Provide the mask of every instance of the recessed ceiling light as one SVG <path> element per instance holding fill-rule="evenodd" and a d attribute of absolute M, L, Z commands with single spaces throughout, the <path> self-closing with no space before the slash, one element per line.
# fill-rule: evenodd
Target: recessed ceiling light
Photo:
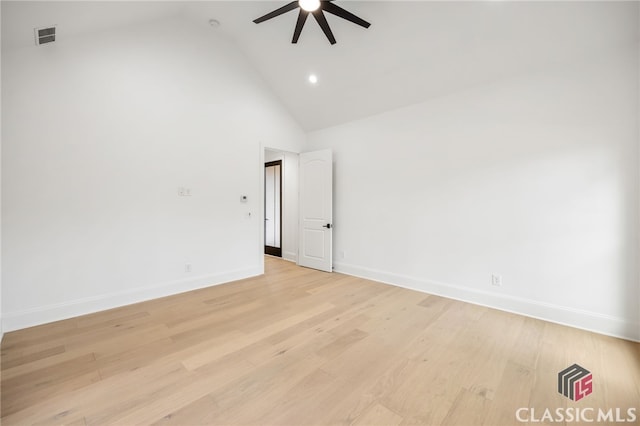
<path fill-rule="evenodd" d="M 220 22 L 218 20 L 214 19 L 210 19 L 208 22 L 210 26 L 216 28 L 220 26 Z"/>
<path fill-rule="evenodd" d="M 320 0 L 299 0 L 299 6 L 304 10 L 308 12 L 313 12 L 317 10 L 320 6 L 321 4 Z"/>
<path fill-rule="evenodd" d="M 314 85 L 318 83 L 318 79 L 317 75 L 313 74 L 310 74 L 308 78 L 308 81 L 312 84 Z"/>

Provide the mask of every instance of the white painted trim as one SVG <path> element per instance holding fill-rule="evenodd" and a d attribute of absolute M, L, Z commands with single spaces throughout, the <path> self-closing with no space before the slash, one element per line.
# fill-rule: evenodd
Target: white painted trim
<path fill-rule="evenodd" d="M 251 268 L 231 271 L 219 274 L 203 276 L 137 288 L 125 291 L 80 299 L 67 302 L 32 308 L 19 311 L 9 312 L 3 315 L 3 331 L 12 331 L 43 324 L 133 304 L 159 298 L 217 285 L 260 275 L 264 273 L 259 265 Z"/>
<path fill-rule="evenodd" d="M 297 254 L 296 252 L 292 252 L 288 251 L 290 252 L 283 252 L 283 254 L 282 258 L 285 260 L 292 262 L 297 263 Z"/>
<path fill-rule="evenodd" d="M 622 318 L 566 307 L 558 305 L 511 296 L 493 293 L 445 283 L 415 278 L 343 263 L 334 263 L 335 271 L 346 274 L 424 293 L 436 295 L 534 318 L 610 336 L 640 342 L 640 324 L 635 324 Z"/>
<path fill-rule="evenodd" d="M 265 154 L 265 150 L 270 149 L 264 145 L 263 141 L 259 141 L 259 164 L 257 165 L 258 175 L 258 218 L 259 222 L 258 231 L 258 252 L 259 254 L 262 273 L 264 273 L 265 264 L 264 260 L 265 254 L 264 243 L 265 245 L 265 214 L 264 210 L 265 202 L 265 189 L 264 174 Z"/>

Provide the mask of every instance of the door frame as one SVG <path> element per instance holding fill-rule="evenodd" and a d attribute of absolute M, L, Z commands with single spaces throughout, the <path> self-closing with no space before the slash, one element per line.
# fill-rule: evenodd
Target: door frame
<path fill-rule="evenodd" d="M 291 170 L 288 171 L 288 155 L 295 156 L 296 165 L 300 154 L 300 150 L 293 150 L 272 145 L 259 141 L 258 146 L 258 151 L 254 160 L 257 182 L 255 186 L 257 204 L 251 203 L 246 207 L 257 214 L 250 216 L 252 232 L 255 232 L 257 242 L 255 246 L 255 264 L 259 266 L 260 274 L 264 273 L 265 262 L 264 245 L 264 239 L 265 235 L 264 226 L 264 166 L 268 151 L 282 154 L 283 165 L 282 169 L 283 177 L 283 207 L 282 211 L 284 223 L 282 225 L 283 236 L 284 240 L 282 241 L 283 255 L 282 259 L 290 262 L 297 263 L 298 257 L 298 214 L 297 207 L 293 210 L 289 210 L 292 198 L 297 201 L 297 164 L 294 173 L 295 178 L 290 179 Z M 295 194 L 287 192 L 287 186 L 294 181 L 296 186 Z M 293 232 L 291 242 L 286 238 Z"/>
<path fill-rule="evenodd" d="M 282 258 L 283 228 L 283 198 L 282 200 L 283 192 L 283 160 L 277 160 L 275 161 L 267 162 L 264 164 L 263 185 L 263 194 L 266 195 L 266 171 L 268 167 L 272 167 L 279 166 L 279 218 L 278 216 L 279 224 L 279 235 L 280 247 L 266 246 L 266 223 L 263 226 L 263 238 L 265 239 L 264 248 L 264 254 L 265 254 Z M 263 222 L 266 222 L 266 197 L 263 195 Z"/>

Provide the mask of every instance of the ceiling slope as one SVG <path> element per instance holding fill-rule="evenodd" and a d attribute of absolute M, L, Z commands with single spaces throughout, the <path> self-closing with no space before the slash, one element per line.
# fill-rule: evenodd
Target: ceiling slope
<path fill-rule="evenodd" d="M 337 1 L 338 4 L 373 24 L 368 30 L 328 14 L 327 19 L 338 42 L 331 46 L 318 25 L 307 25 L 296 45 L 290 41 L 297 18 L 296 13 L 288 13 L 258 25 L 251 21 L 286 3 L 286 1 L 104 2 L 2 2 L 2 47 L 33 45 L 33 27 L 58 23 L 60 42 L 66 37 L 180 15 L 195 25 L 208 26 L 210 18 L 218 20 L 221 25 L 210 29 L 212 37 L 221 36 L 232 40 L 255 67 L 297 121 L 307 131 L 328 127 L 423 101 L 467 88 L 539 70 L 564 62 L 585 59 L 607 50 L 638 42 L 638 2 L 594 1 L 557 2 L 535 1 L 450 1 Z M 313 72 L 320 79 L 317 85 L 308 84 L 308 76 Z"/>

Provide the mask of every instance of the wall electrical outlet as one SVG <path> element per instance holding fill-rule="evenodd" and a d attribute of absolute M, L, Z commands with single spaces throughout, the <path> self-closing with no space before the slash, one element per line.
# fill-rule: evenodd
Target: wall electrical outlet
<path fill-rule="evenodd" d="M 500 275 L 493 274 L 491 280 L 491 282 L 492 286 L 499 287 L 503 286 L 502 285 L 502 276 Z"/>
<path fill-rule="evenodd" d="M 192 265 L 190 264 L 185 264 L 185 272 L 188 273 L 192 272 Z"/>

